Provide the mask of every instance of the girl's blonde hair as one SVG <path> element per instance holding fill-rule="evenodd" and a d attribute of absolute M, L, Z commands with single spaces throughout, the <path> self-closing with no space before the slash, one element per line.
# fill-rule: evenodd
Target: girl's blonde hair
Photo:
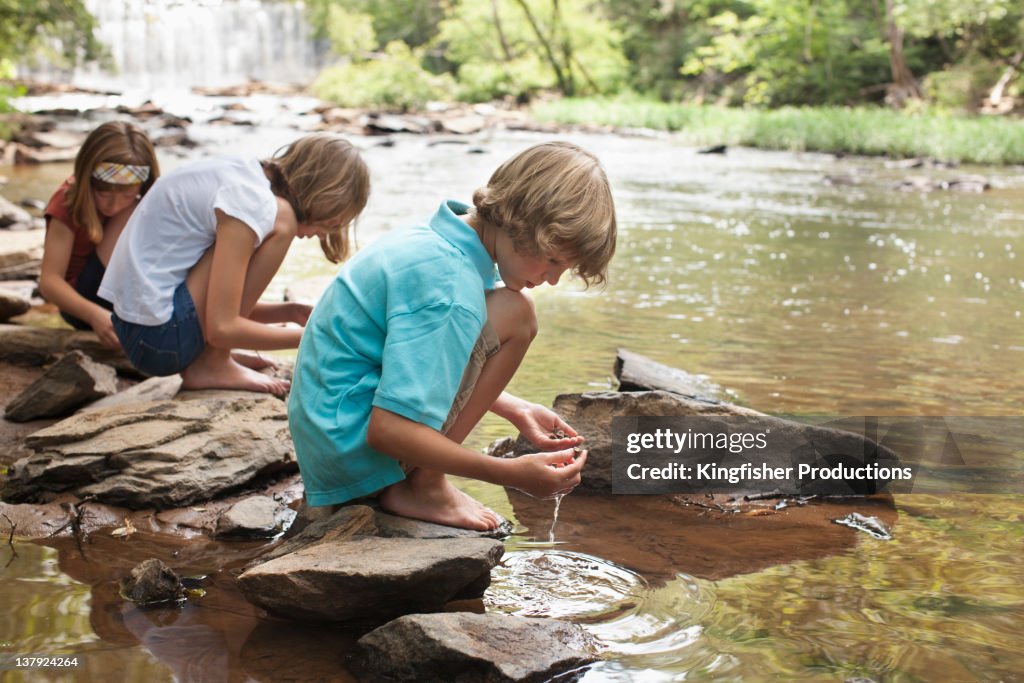
<path fill-rule="evenodd" d="M 146 166 L 151 170 L 147 180 L 140 185 L 139 196 L 145 195 L 159 176 L 159 167 L 154 148 L 146 133 L 133 123 L 122 121 L 110 121 L 99 126 L 88 135 L 75 158 L 74 167 L 74 181 L 67 194 L 66 200 L 71 219 L 77 224 L 85 227 L 91 242 L 98 244 L 103 237 L 103 226 L 95 205 L 93 190 L 102 191 L 124 187 L 103 182 L 92 177 L 93 169 L 102 162 Z"/>
<path fill-rule="evenodd" d="M 300 223 L 310 224 L 331 221 L 337 222 L 319 241 L 325 255 L 333 264 L 345 260 L 349 251 L 349 227 L 366 206 L 370 190 L 369 170 L 356 148 L 344 138 L 330 133 L 318 133 L 306 136 L 278 150 L 272 159 L 264 162 L 264 168 L 268 170 L 273 192 L 290 203 Z"/>
<path fill-rule="evenodd" d="M 473 196 L 475 212 L 481 219 L 507 232 L 512 239 L 516 250 L 534 256 L 555 257 L 570 264 L 573 272 L 581 277 L 587 285 L 604 283 L 608 265 L 615 251 L 617 228 L 614 205 L 608 180 L 597 158 L 579 146 L 566 142 L 549 142 L 533 146 L 506 161 L 493 173 L 486 187 L 478 189 Z"/>

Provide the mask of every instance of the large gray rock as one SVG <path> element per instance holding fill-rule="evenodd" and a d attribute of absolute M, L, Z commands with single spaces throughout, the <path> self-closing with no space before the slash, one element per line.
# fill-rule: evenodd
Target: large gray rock
<path fill-rule="evenodd" d="M 342 541 L 360 535 L 373 535 L 376 531 L 374 509 L 364 505 L 346 505 L 335 511 L 328 507 L 311 508 L 303 507 L 287 532 L 282 542 L 249 565 L 254 566 L 295 552 L 305 547 L 322 542 Z"/>
<path fill-rule="evenodd" d="M 633 494 L 674 493 L 698 493 L 763 494 L 773 492 L 795 495 L 842 495 L 875 493 L 884 487 L 883 479 L 841 479 L 800 477 L 799 463 L 825 468 L 841 465 L 856 467 L 871 463 L 890 469 L 902 465 L 896 453 L 857 433 L 770 416 L 732 404 L 699 400 L 664 391 L 640 392 L 593 392 L 557 396 L 553 409 L 587 439 L 588 458 L 578 493 L 612 493 Z M 678 450 L 671 447 L 644 447 L 627 458 L 624 442 L 616 444 L 612 420 L 616 420 L 620 434 L 651 434 L 655 428 L 669 428 L 666 422 L 655 419 L 673 417 L 700 418 L 674 424 L 677 435 L 689 430 L 702 434 L 747 437 L 750 443 L 734 450 L 718 445 L 688 446 Z M 630 464 L 663 471 L 681 464 L 691 468 L 688 479 L 655 476 L 642 480 L 624 476 Z M 723 473 L 698 475 L 698 467 L 771 467 L 772 476 L 738 475 L 735 482 Z M 536 449 L 521 436 L 515 443 L 511 456 L 530 452 Z M 764 436 L 765 447 L 753 446 L 756 435 Z M 620 456 L 617 474 L 614 454 L 617 448 Z"/>
<path fill-rule="evenodd" d="M 94 362 L 81 351 L 73 351 L 65 355 L 9 403 L 5 412 L 5 418 L 12 421 L 21 422 L 42 418 L 64 416 L 90 401 L 113 394 L 117 391 L 116 371 L 112 367 Z"/>
<path fill-rule="evenodd" d="M 2 243 L 0 243 L 0 280 L 14 280 L 31 279 L 38 280 L 42 259 L 45 230 L 41 229 L 34 229 L 14 231 L 10 228 L 25 226 L 25 223 L 12 223 L 4 233 Z"/>
<path fill-rule="evenodd" d="M 500 524 L 496 529 L 488 531 L 479 531 L 448 526 L 394 515 L 378 510 L 375 517 L 375 522 L 377 530 L 376 534 L 383 537 L 400 538 L 434 539 L 449 538 L 504 538 L 510 535 L 514 528 L 511 522 L 497 514 Z"/>
<path fill-rule="evenodd" d="M 172 375 L 164 377 L 152 377 L 115 394 L 101 398 L 85 406 L 81 411 L 92 411 L 143 402 L 167 400 L 174 398 L 179 392 L 183 381 L 181 375 Z"/>
<path fill-rule="evenodd" d="M 585 439 L 584 447 L 588 450 L 587 462 L 583 471 L 582 482 L 574 491 L 581 493 L 611 493 L 613 474 L 613 447 L 612 418 L 629 416 L 757 416 L 763 414 L 738 406 L 717 402 L 701 401 L 665 391 L 639 391 L 635 392 L 590 392 L 579 394 L 564 394 L 556 397 L 553 409 Z M 519 437 L 508 457 L 537 451 L 535 447 L 523 437 Z"/>
<path fill-rule="evenodd" d="M 93 496 L 97 501 L 137 509 L 183 506 L 210 499 L 263 477 L 296 469 L 284 403 L 275 398 L 249 393 L 246 398 L 217 398 L 182 401 L 152 402 L 78 414 L 26 437 L 26 446 L 33 453 L 13 464 L 1 495 L 7 502 L 44 502 L 56 493 L 69 492 L 81 497 Z"/>
<path fill-rule="evenodd" d="M 489 539 L 463 538 L 429 540 L 368 537 L 358 537 L 346 540 L 320 542 L 249 569 L 239 577 L 240 589 L 252 603 L 286 617 L 343 622 L 350 626 L 375 626 L 404 614 L 435 611 L 452 600 L 479 597 L 489 584 L 490 570 L 502 557 L 505 549 L 500 542 Z"/>
<path fill-rule="evenodd" d="M 596 660 L 594 639 L 578 625 L 556 620 L 524 618 L 499 614 L 444 613 L 440 614 L 417 614 L 401 617 L 359 638 L 354 656 L 354 669 L 369 680 L 410 681 L 447 681 L 451 683 L 498 683 L 547 681 L 562 674 L 558 681 L 576 680 L 584 671 L 574 671 Z"/>

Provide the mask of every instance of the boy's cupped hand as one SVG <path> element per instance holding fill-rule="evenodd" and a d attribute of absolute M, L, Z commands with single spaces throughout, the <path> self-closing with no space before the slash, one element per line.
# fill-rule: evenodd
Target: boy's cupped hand
<path fill-rule="evenodd" d="M 580 483 L 582 470 L 587 458 L 587 451 L 569 448 L 561 451 L 526 454 L 514 459 L 518 464 L 518 479 L 510 485 L 534 497 L 545 498 L 568 493 Z"/>

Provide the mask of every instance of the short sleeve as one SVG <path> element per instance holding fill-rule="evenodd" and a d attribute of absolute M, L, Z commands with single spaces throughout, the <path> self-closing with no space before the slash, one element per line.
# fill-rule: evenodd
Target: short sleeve
<path fill-rule="evenodd" d="M 273 194 L 268 189 L 246 184 L 235 184 L 219 188 L 214 197 L 213 207 L 241 221 L 247 225 L 257 234 L 257 247 L 272 230 L 276 216 L 276 201 Z"/>
<path fill-rule="evenodd" d="M 437 430 L 441 429 L 453 403 L 474 346 L 484 323 L 471 309 L 452 303 L 440 303 L 391 317 L 388 321 L 382 357 L 382 375 L 373 402 L 374 406 L 388 410 Z"/>

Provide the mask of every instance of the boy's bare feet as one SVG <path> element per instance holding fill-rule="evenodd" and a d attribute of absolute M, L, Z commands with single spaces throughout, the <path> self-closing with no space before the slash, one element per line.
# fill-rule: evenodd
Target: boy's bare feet
<path fill-rule="evenodd" d="M 228 352 L 208 346 L 182 373 L 182 389 L 237 389 L 268 393 L 278 396 L 285 396 L 290 385 L 287 381 L 268 376 L 243 366 L 234 360 Z"/>
<path fill-rule="evenodd" d="M 481 531 L 493 530 L 499 526 L 499 519 L 495 513 L 450 483 L 443 473 L 419 469 L 415 469 L 404 480 L 385 489 L 379 498 L 382 509 L 394 514 L 449 526 Z"/>

